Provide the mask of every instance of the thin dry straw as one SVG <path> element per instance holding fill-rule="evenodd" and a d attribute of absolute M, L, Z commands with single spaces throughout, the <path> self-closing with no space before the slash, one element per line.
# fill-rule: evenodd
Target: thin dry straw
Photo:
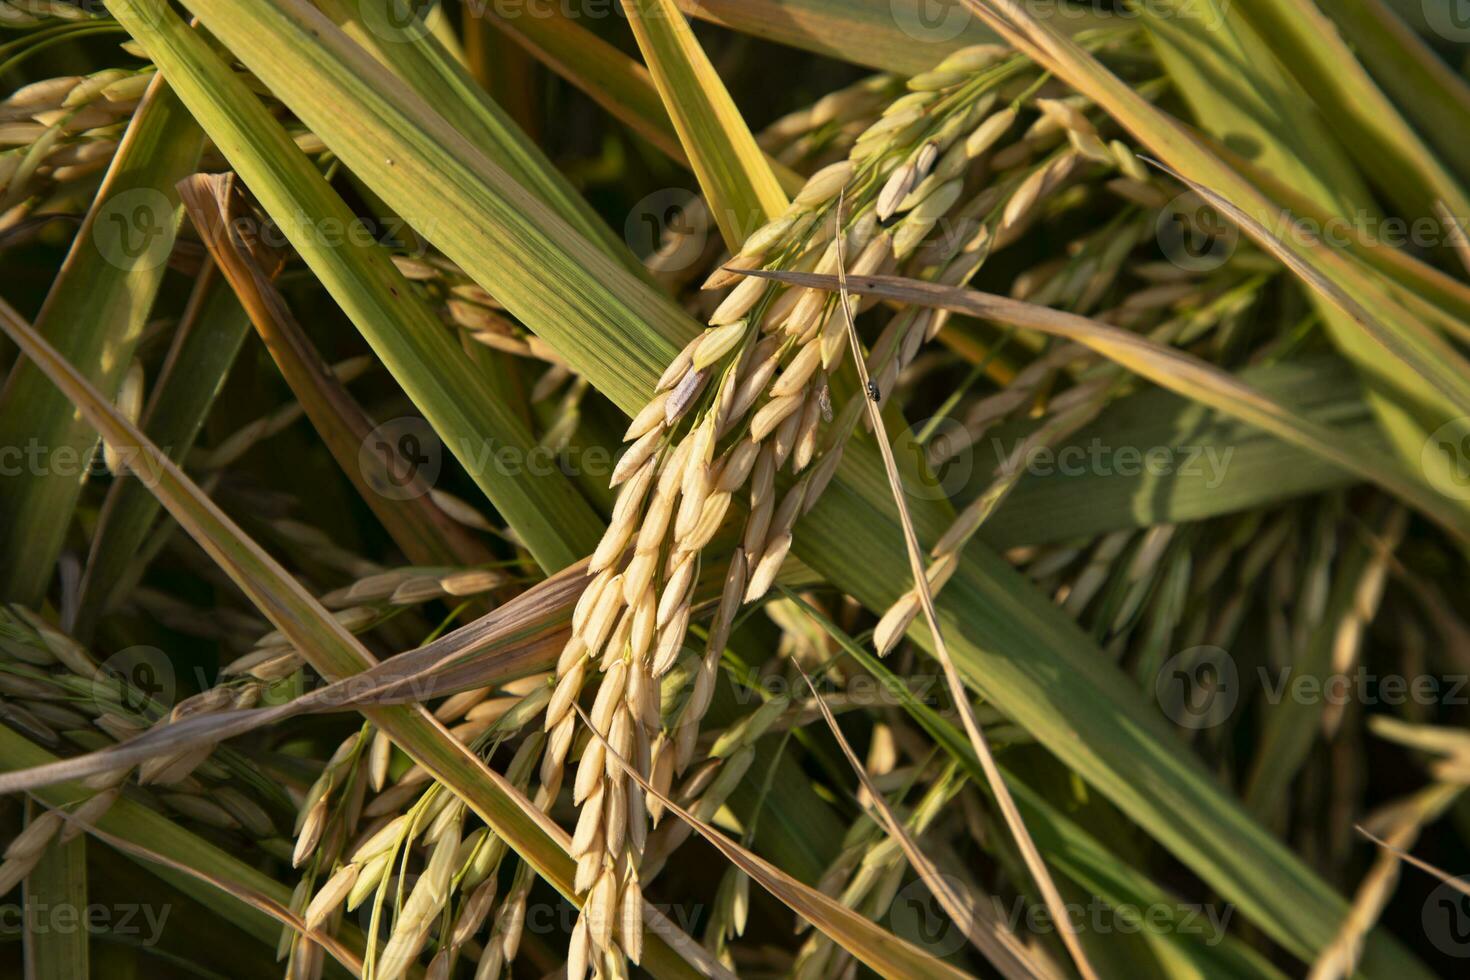
<path fill-rule="evenodd" d="M 1452 231 L 1451 244 L 1466 271 L 1470 273 L 1470 241 L 1462 221 L 1451 210 L 1443 200 L 1436 200 L 1435 209 L 1442 222 Z"/>
<path fill-rule="evenodd" d="M 583 587 L 585 565 L 581 563 L 561 572 L 480 619 L 418 649 L 389 658 L 360 673 L 335 682 L 293 700 L 267 708 L 241 709 L 197 716 L 145 732 L 130 741 L 70 759 L 0 774 L 0 794 L 20 791 L 137 764 L 159 753 L 180 751 L 193 745 L 217 742 L 307 711 L 337 710 L 365 705 L 410 703 L 519 675 L 547 666 L 547 649 L 559 649 L 565 641 L 565 630 L 557 620 L 558 613 L 569 608 Z M 525 636 L 527 621 L 556 624 L 539 635 Z M 0 300 L 0 315 L 7 309 Z"/>
<path fill-rule="evenodd" d="M 1390 842 L 1379 852 L 1376 860 L 1361 882 L 1351 908 L 1336 937 L 1317 959 L 1306 980 L 1342 980 L 1353 975 L 1358 967 L 1364 940 L 1377 922 L 1398 884 L 1401 847 L 1412 845 L 1423 826 L 1436 818 L 1459 797 L 1464 788 L 1443 784 L 1433 784 L 1413 798 L 1406 812 L 1401 813 L 1387 832 Z"/>
<path fill-rule="evenodd" d="M 692 827 L 727 858 L 781 901 L 819 926 L 816 920 L 825 917 L 845 921 L 855 927 L 871 926 L 870 922 L 816 890 L 796 880 L 780 868 L 733 842 L 709 824 L 662 792 L 638 772 L 637 768 L 608 745 L 607 741 L 592 725 L 580 705 L 573 705 L 575 710 L 595 740 L 602 744 L 608 758 L 615 763 L 648 794 Z M 934 976 L 964 977 L 969 976 L 941 960 L 929 956 Z M 926 956 L 901 938 L 888 934 L 893 946 L 909 954 Z M 715 964 L 719 976 L 734 976 L 721 966 Z M 645 903 L 645 919 L 652 907 Z"/>
<path fill-rule="evenodd" d="M 1435 877 L 1443 883 L 1470 897 L 1470 885 L 1461 877 L 1453 877 L 1436 867 L 1406 852 L 1373 834 L 1361 825 L 1355 825 L 1355 829 L 1366 838 L 1403 861 Z"/>
<path fill-rule="evenodd" d="M 797 658 L 791 659 L 807 685 L 820 712 L 871 801 L 890 837 L 897 841 L 908 860 L 951 918 L 962 930 L 971 943 L 1008 978 L 1039 976 L 1041 972 L 1029 962 L 1030 954 L 1001 919 L 984 913 L 984 906 L 968 894 L 962 894 L 955 878 L 942 874 L 934 863 L 920 848 L 898 819 L 883 794 L 874 783 L 845 736 L 826 702 Z"/>
<path fill-rule="evenodd" d="M 1231 374 L 1189 354 L 1103 322 L 993 294 L 891 276 L 862 276 L 855 279 L 854 291 L 1008 323 L 1077 342 L 1161 386 L 1266 431 L 1384 489 L 1417 508 L 1460 541 L 1470 541 L 1470 526 L 1461 510 L 1384 452 L 1374 453 L 1365 446 L 1348 446 L 1349 440 L 1338 431 L 1303 416 Z M 831 289 L 838 285 L 836 277 L 816 274 L 749 270 L 744 273 L 794 284 Z"/>
<path fill-rule="evenodd" d="M 911 520 L 895 460 L 878 403 L 881 394 L 874 389 L 853 319 L 850 297 L 847 290 L 843 236 L 837 235 L 837 272 L 839 303 L 862 391 L 867 393 L 866 404 L 902 525 L 910 565 L 922 608 L 933 639 L 935 653 L 942 666 L 953 699 L 1002 814 L 1055 923 L 1067 921 L 1065 905 L 997 767 L 960 676 L 950 656 L 928 584 L 923 555 Z M 1072 930 L 1062 930 L 1062 939 L 1084 980 L 1098 979 Z M 840 228 L 842 200 L 838 201 L 838 222 Z"/>

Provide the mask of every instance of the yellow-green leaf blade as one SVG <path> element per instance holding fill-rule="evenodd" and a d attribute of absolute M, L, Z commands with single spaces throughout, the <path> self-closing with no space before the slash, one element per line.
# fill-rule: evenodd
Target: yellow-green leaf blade
<path fill-rule="evenodd" d="M 681 166 L 691 165 L 647 68 L 574 21 L 567 13 L 551 6 L 544 17 L 511 16 L 492 5 L 478 15 L 597 102 L 603 108 Z M 767 163 L 787 193 L 795 193 L 804 184 L 804 177 L 767 155 Z"/>
<path fill-rule="evenodd" d="M 623 5 L 654 80 L 728 248 L 734 253 L 749 234 L 785 210 L 787 197 L 728 92 L 673 0 L 623 0 Z"/>

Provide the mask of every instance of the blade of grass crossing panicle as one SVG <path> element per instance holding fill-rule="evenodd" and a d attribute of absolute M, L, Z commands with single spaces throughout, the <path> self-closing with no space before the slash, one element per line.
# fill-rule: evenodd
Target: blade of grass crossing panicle
<path fill-rule="evenodd" d="M 528 460 L 536 440 L 498 393 L 484 385 L 442 324 L 393 263 L 386 250 L 355 235 L 326 235 L 318 230 L 356 227 L 357 219 L 261 103 L 210 48 L 172 12 L 150 0 L 115 3 L 111 12 L 137 35 L 240 176 L 428 420 L 445 447 L 456 456 L 542 566 L 551 571 L 571 564 L 594 547 L 602 529 L 600 520 L 559 469 L 495 466 L 496 454 L 507 451 Z M 363 70 L 382 73 L 368 61 Z"/>
<path fill-rule="evenodd" d="M 867 372 L 866 356 L 853 319 L 853 304 L 847 290 L 846 261 L 843 235 L 836 236 L 837 254 L 838 305 L 845 324 L 849 349 L 855 365 L 868 414 L 898 512 L 914 584 L 934 648 L 965 729 L 1004 821 L 1054 922 L 1064 922 L 1067 913 L 1060 894 L 1004 782 L 949 650 L 930 588 L 923 555 L 906 501 L 907 496 L 894 457 L 880 405 L 881 394 Z M 1097 976 L 1075 934 L 1064 929 L 1062 940 L 1082 977 L 1091 980 Z M 843 200 L 839 194 L 836 224 L 841 229 Z"/>
<path fill-rule="evenodd" d="M 0 300 L 0 325 L 77 406 L 78 412 L 118 449 L 126 450 L 129 468 L 148 483 L 172 515 L 308 662 L 327 679 L 336 680 L 368 669 L 376 662 L 370 652 L 265 551 L 251 539 L 33 330 L 13 309 Z M 364 715 L 437 780 L 462 799 L 539 874 L 570 899 L 576 899 L 572 885 L 573 862 L 565 851 L 569 838 L 480 757 L 459 741 L 422 704 L 361 708 Z M 644 965 L 658 976 L 694 976 L 684 956 L 697 956 L 685 941 L 677 954 L 655 934 L 645 940 Z"/>
<path fill-rule="evenodd" d="M 36 321 L 39 327 L 106 392 L 112 393 L 130 364 L 164 274 L 180 215 L 174 183 L 196 168 L 203 136 L 177 96 L 156 79 L 132 120 Z M 0 598 L 34 605 L 46 590 L 96 445 L 95 432 L 75 418 L 73 408 L 33 365 L 22 359 L 15 365 L 0 392 L 0 445 L 11 447 L 37 446 L 44 455 L 33 470 L 7 480 L 6 492 L 0 496 L 0 552 L 8 557 L 0 568 Z"/>
<path fill-rule="evenodd" d="M 418 704 L 465 691 L 497 686 L 544 672 L 554 664 L 569 635 L 568 622 L 573 607 L 588 583 L 585 561 L 548 578 L 464 626 L 416 648 L 396 654 L 344 679 L 313 688 L 310 692 L 266 706 L 197 713 L 106 746 L 36 769 L 0 772 L 0 794 L 15 793 L 137 765 L 157 756 L 208 746 L 305 714 L 355 709 L 366 705 Z M 793 805 L 787 816 L 813 817 L 814 811 L 798 793 L 786 796 Z M 807 571 L 796 571 L 785 579 L 793 585 L 810 586 L 818 581 Z M 784 842 L 782 846 L 800 850 L 806 860 L 822 849 Z M 732 723 L 739 712 L 727 702 L 722 715 Z M 718 581 L 706 583 L 704 594 L 712 594 Z M 806 866 L 814 880 L 822 868 Z M 828 843 L 837 832 L 826 824 Z"/>
<path fill-rule="evenodd" d="M 1149 380 L 1262 428 L 1384 488 L 1420 510 L 1462 541 L 1470 541 L 1470 518 L 1438 492 L 1411 476 L 1403 466 L 1388 458 L 1367 459 L 1365 446 L 1344 447 L 1342 435 L 1297 414 L 1285 405 L 1242 383 L 1235 377 L 1191 355 L 1111 325 L 1049 308 L 970 290 L 887 276 L 856 277 L 844 286 L 855 292 L 980 316 L 1028 328 L 1078 343 Z M 750 270 L 749 275 L 829 289 L 839 284 L 835 276 Z"/>
<path fill-rule="evenodd" d="M 656 85 L 728 248 L 735 253 L 748 235 L 786 209 L 788 198 L 724 85 L 673 0 L 622 0 L 623 6 Z"/>
<path fill-rule="evenodd" d="M 1060 811 L 1002 763 L 1001 769 L 1031 832 L 1047 856 L 1048 862 L 1080 887 L 1115 907 L 1174 909 L 1181 906 L 1177 897 L 1164 891 L 1088 831 Z M 964 732 L 909 689 L 905 680 L 794 591 L 784 585 L 777 588 L 868 672 L 896 697 L 899 705 L 950 757 L 960 764 L 983 791 L 986 787 L 985 775 Z M 1206 977 L 1225 970 L 1225 975 L 1249 975 L 1284 980 L 1284 976 L 1235 936 L 1212 932 L 1193 934 L 1181 929 L 1165 929 L 1162 934 L 1182 959 L 1195 963 Z"/>

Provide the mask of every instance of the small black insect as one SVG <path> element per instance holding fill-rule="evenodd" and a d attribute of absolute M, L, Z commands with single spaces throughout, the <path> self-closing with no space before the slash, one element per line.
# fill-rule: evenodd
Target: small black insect
<path fill-rule="evenodd" d="M 880 390 L 875 380 L 869 379 L 866 386 L 868 396 L 875 404 L 881 400 Z"/>

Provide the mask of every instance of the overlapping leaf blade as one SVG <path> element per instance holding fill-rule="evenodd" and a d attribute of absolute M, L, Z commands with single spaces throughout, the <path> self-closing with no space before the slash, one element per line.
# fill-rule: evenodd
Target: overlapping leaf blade
<path fill-rule="evenodd" d="M 34 362 L 76 405 L 80 415 L 113 445 L 130 453 L 130 466 L 203 549 L 319 673 L 333 681 L 359 673 L 376 663 L 370 652 L 301 586 L 291 575 L 220 510 L 208 497 L 90 386 L 82 376 L 7 305 L 0 302 L 0 325 Z M 363 714 L 496 831 L 538 873 L 571 900 L 576 898 L 572 888 L 573 860 L 565 853 L 569 839 L 506 780 L 451 734 L 423 705 L 363 707 Z M 660 976 L 697 976 L 683 956 L 699 956 L 686 940 L 678 954 L 656 935 L 647 939 L 644 963 Z"/>
<path fill-rule="evenodd" d="M 203 135 L 180 100 L 160 81 L 136 114 L 37 320 L 39 329 L 75 360 L 104 391 L 114 392 L 131 361 L 166 270 L 165 262 L 181 217 L 174 184 L 197 166 Z M 0 597 L 33 604 L 44 594 L 97 446 L 94 432 L 76 419 L 72 407 L 33 366 L 21 360 L 0 389 L 0 444 L 13 447 L 34 446 L 42 451 L 41 464 L 14 478 L 0 500 L 0 545 L 8 559 L 0 570 Z"/>
<path fill-rule="evenodd" d="M 623 4 L 655 83 L 728 247 L 735 251 L 747 236 L 783 211 L 788 200 L 744 120 L 684 18 L 672 0 L 623 0 Z"/>
<path fill-rule="evenodd" d="M 435 242 L 480 280 L 626 411 L 636 409 L 677 344 L 691 335 L 695 326 L 662 299 L 568 234 L 566 225 L 505 184 L 502 173 L 453 136 L 428 107 L 373 77 L 359 77 L 363 59 L 324 21 L 288 0 L 263 3 L 247 19 L 217 0 L 192 0 L 190 7 L 366 181 L 415 225 L 432 227 Z M 1001 707 L 1286 946 L 1307 957 L 1330 941 L 1346 905 L 1277 842 L 1250 821 L 1177 746 L 1162 722 L 1150 717 L 1135 689 L 1094 651 L 1086 638 L 997 558 L 976 548 L 946 590 L 940 611 L 965 646 L 957 651 L 966 680 Z M 803 558 L 872 608 L 886 608 L 902 589 L 902 575 L 874 576 L 872 568 L 902 569 L 900 543 L 884 478 L 873 456 L 854 447 L 840 479 L 800 529 L 797 549 Z M 1412 960 L 1391 942 L 1374 937 L 1369 964 L 1388 963 L 1412 972 Z M 921 535 L 933 539 L 944 528 L 948 511 L 936 505 L 915 514 Z M 358 132 L 347 132 L 331 116 L 351 104 Z M 454 200 L 454 215 L 431 203 L 448 195 Z"/>

